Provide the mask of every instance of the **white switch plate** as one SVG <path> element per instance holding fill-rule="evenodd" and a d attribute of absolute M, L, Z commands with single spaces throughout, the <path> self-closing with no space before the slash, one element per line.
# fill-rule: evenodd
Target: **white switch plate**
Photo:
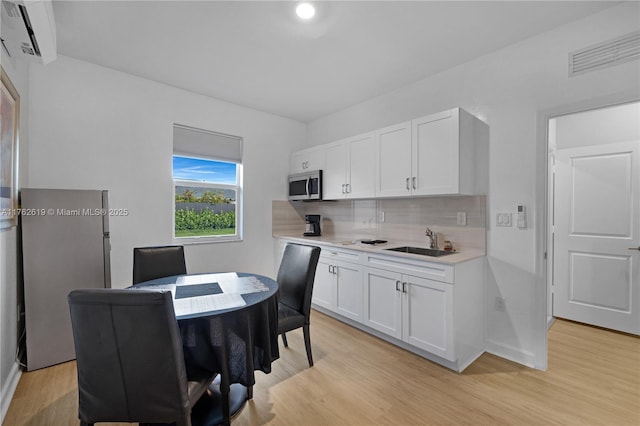
<path fill-rule="evenodd" d="M 496 216 L 496 225 L 499 227 L 511 227 L 512 225 L 512 214 L 510 213 L 498 213 Z"/>
<path fill-rule="evenodd" d="M 467 217 L 466 212 L 457 212 L 457 225 L 464 226 L 466 226 L 467 222 Z"/>

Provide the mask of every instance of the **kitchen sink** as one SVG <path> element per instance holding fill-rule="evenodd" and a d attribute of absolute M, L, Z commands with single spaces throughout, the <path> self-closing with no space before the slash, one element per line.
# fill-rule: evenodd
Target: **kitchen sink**
<path fill-rule="evenodd" d="M 451 251 L 448 251 L 436 249 L 423 248 L 417 247 L 405 246 L 397 247 L 385 249 L 386 250 L 420 255 L 436 257 L 452 254 L 455 252 Z"/>

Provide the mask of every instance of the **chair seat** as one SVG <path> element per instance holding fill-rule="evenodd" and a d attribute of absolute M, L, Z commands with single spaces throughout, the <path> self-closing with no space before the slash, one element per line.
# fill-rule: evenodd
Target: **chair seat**
<path fill-rule="evenodd" d="M 305 323 L 306 319 L 304 315 L 289 307 L 283 304 L 279 304 L 278 311 L 278 334 L 293 330 L 302 327 Z"/>

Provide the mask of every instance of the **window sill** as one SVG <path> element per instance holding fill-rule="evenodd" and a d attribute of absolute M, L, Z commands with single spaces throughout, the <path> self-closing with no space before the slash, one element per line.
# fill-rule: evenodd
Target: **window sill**
<path fill-rule="evenodd" d="M 212 244 L 220 243 L 237 242 L 242 242 L 243 240 L 242 236 L 234 235 L 236 236 L 222 237 L 180 237 L 178 238 L 174 237 L 173 240 L 174 244 L 187 245 Z"/>

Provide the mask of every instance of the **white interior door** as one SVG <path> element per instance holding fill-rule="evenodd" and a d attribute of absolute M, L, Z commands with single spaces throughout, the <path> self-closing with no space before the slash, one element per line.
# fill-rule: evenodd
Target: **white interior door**
<path fill-rule="evenodd" d="M 555 316 L 640 335 L 640 176 L 639 172 L 640 141 L 634 141 L 556 150 L 556 157 L 554 259 L 554 288 L 553 311 Z"/>

